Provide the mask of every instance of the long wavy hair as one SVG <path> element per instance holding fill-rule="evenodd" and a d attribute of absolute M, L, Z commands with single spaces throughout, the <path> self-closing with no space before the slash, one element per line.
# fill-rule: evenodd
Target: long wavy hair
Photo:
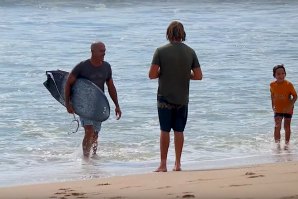
<path fill-rule="evenodd" d="M 182 23 L 178 21 L 174 21 L 172 22 L 171 22 L 167 29 L 166 36 L 167 40 L 172 41 L 185 41 L 186 35 L 184 28 Z"/>

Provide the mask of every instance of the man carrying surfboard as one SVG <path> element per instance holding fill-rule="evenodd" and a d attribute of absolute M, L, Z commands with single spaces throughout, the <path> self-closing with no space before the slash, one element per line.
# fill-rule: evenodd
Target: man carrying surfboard
<path fill-rule="evenodd" d="M 89 80 L 99 87 L 104 92 L 104 84 L 107 84 L 108 92 L 115 105 L 115 111 L 117 120 L 121 118 L 122 113 L 119 105 L 118 100 L 116 88 L 113 81 L 112 74 L 112 70 L 110 64 L 104 60 L 105 53 L 106 49 L 103 42 L 98 41 L 91 44 L 91 58 L 83 61 L 77 64 L 72 70 L 69 75 L 65 85 L 65 105 L 68 112 L 73 114 L 74 110 L 70 101 L 70 97 L 71 89 L 74 84 L 78 78 L 85 78 Z M 82 142 L 83 154 L 85 158 L 89 158 L 91 149 L 93 144 L 93 154 L 96 154 L 98 134 L 101 129 L 101 122 L 99 121 L 91 120 L 80 116 L 80 119 L 85 131 L 85 134 Z"/>
<path fill-rule="evenodd" d="M 169 43 L 161 47 L 157 48 L 154 54 L 149 72 L 149 79 L 159 79 L 157 98 L 158 113 L 161 133 L 160 134 L 160 166 L 154 171 L 159 172 L 167 172 L 167 157 L 170 140 L 169 134 L 172 128 L 174 132 L 175 155 L 176 154 L 175 164 L 173 170 L 176 171 L 181 171 L 181 162 L 180 162 L 184 141 L 184 130 L 187 120 L 189 96 L 189 85 L 190 79 L 195 80 L 202 80 L 202 73 L 198 59 L 195 51 L 184 43 L 186 35 L 182 23 L 174 20 L 167 28 L 166 36 L 169 41 Z"/>

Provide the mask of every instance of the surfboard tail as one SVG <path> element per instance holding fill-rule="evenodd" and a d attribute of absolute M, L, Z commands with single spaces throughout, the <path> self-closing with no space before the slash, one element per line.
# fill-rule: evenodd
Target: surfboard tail
<path fill-rule="evenodd" d="M 72 87 L 71 94 L 71 102 L 73 106 L 75 113 L 80 116 L 93 120 L 98 121 L 104 121 L 108 119 L 110 114 L 110 108 L 109 103 L 107 98 L 100 88 L 88 79 L 82 78 L 78 78 L 75 83 Z M 69 73 L 65 71 L 59 70 L 53 71 L 46 71 L 47 80 L 43 84 L 54 98 L 64 106 L 65 106 L 65 101 L 64 92 L 65 84 L 67 80 Z"/>
<path fill-rule="evenodd" d="M 68 72 L 60 70 L 57 70 L 53 71 L 46 71 L 47 80 L 43 83 L 43 84 L 54 98 L 64 106 L 65 106 L 64 87 L 68 74 Z"/>

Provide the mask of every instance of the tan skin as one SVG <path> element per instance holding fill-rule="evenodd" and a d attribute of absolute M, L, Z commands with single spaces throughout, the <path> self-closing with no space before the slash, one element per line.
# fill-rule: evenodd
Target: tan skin
<path fill-rule="evenodd" d="M 90 151 L 93 143 L 97 142 L 97 134 L 94 129 L 92 125 L 86 125 L 84 126 L 85 134 L 82 144 L 84 157 L 88 159 L 90 155 Z M 102 64 L 104 59 L 106 49 L 104 44 L 101 42 L 96 42 L 98 43 L 93 43 L 91 46 L 91 59 L 90 57 L 91 62 L 94 67 L 101 67 Z M 121 117 L 122 113 L 118 102 L 117 92 L 112 77 L 110 80 L 106 81 L 107 89 L 108 87 L 108 92 L 115 105 L 115 110 L 116 118 L 118 121 Z M 70 73 L 65 86 L 65 103 L 68 113 L 74 114 L 74 110 L 71 104 L 70 103 L 70 91 L 72 86 L 75 82 L 76 81 L 76 77 L 72 74 Z"/>
<path fill-rule="evenodd" d="M 167 172 L 167 158 L 168 150 L 170 142 L 170 136 L 169 132 L 160 131 L 160 157 L 161 161 L 159 167 L 154 171 L 157 172 Z M 174 131 L 174 135 L 175 155 L 175 165 L 173 169 L 173 171 L 181 171 L 181 158 L 184 142 L 184 136 L 183 132 Z M 160 69 L 160 65 L 156 65 L 152 64 L 150 68 L 149 73 L 148 75 L 150 79 L 154 79 L 159 78 Z M 203 75 L 200 67 L 198 67 L 191 70 L 190 80 L 202 80 Z M 182 42 L 182 40 L 181 39 L 177 39 L 173 41 L 170 42 Z"/>
<path fill-rule="evenodd" d="M 274 138 L 276 143 L 280 143 L 280 133 L 282 120 L 283 118 L 281 117 L 276 117 L 274 118 L 275 122 L 274 133 Z M 291 118 L 284 118 L 284 123 L 285 137 L 285 144 L 288 145 L 290 141 L 291 135 Z M 285 79 L 286 75 L 285 71 L 281 68 L 280 68 L 276 70 L 275 74 L 276 82 L 278 83 L 282 83 Z M 293 96 L 293 99 L 292 99 L 289 107 L 285 107 L 285 113 L 291 113 L 294 107 L 294 105 L 297 99 L 297 96 Z M 275 97 L 271 95 L 272 109 L 275 112 L 274 98 Z"/>
<path fill-rule="evenodd" d="M 274 138 L 276 143 L 280 143 L 281 135 L 280 135 L 282 120 L 283 118 L 281 117 L 275 117 L 275 123 L 274 134 Z M 285 144 L 288 145 L 290 140 L 291 132 L 291 118 L 284 118 L 284 123 L 285 137 Z M 283 69 L 282 68 L 278 68 L 280 69 L 277 69 L 275 74 L 276 82 L 278 83 L 282 83 L 285 79 L 286 75 Z M 294 107 L 294 105 L 297 99 L 297 96 L 293 96 L 293 99 L 292 99 L 289 107 L 285 107 L 285 113 L 291 113 Z M 272 108 L 275 113 L 274 96 L 271 95 L 272 107 Z"/>

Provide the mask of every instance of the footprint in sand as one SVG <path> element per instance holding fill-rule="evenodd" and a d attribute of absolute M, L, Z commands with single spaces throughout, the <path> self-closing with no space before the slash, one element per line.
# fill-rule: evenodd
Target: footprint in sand
<path fill-rule="evenodd" d="M 247 178 L 252 178 L 265 177 L 264 175 L 258 175 L 255 173 L 251 172 L 247 172 L 244 174 L 250 176 Z"/>
<path fill-rule="evenodd" d="M 58 190 L 59 191 L 53 194 L 58 195 L 64 195 L 61 197 L 59 196 L 59 199 L 67 199 L 67 197 L 72 196 L 76 196 L 78 198 L 88 198 L 84 195 L 87 193 L 82 193 L 74 192 L 76 191 L 69 188 L 61 188 Z M 57 196 L 52 196 L 49 198 L 57 198 Z"/>
<path fill-rule="evenodd" d="M 128 187 L 123 187 L 119 189 L 125 189 L 134 188 L 138 188 L 143 186 L 126 186 Z"/>
<path fill-rule="evenodd" d="M 265 177 L 264 175 L 256 175 L 252 176 L 247 177 L 249 178 L 252 178 Z"/>
<path fill-rule="evenodd" d="M 97 184 L 97 186 L 102 186 L 111 185 L 108 183 L 99 183 L 101 184 Z"/>
<path fill-rule="evenodd" d="M 162 187 L 158 187 L 157 189 L 164 189 L 171 188 L 171 186 L 166 186 Z"/>
<path fill-rule="evenodd" d="M 253 185 L 251 184 L 240 184 L 238 185 L 230 185 L 230 187 L 235 187 L 246 186 Z"/>
<path fill-rule="evenodd" d="M 279 198 L 282 199 L 298 199 L 298 195 L 294 195 L 296 196 L 290 196 Z"/>
<path fill-rule="evenodd" d="M 191 194 L 186 194 L 181 197 L 183 198 L 195 198 L 195 195 Z"/>
<path fill-rule="evenodd" d="M 80 196 L 81 197 L 85 195 L 85 193 L 71 193 L 72 196 Z"/>

